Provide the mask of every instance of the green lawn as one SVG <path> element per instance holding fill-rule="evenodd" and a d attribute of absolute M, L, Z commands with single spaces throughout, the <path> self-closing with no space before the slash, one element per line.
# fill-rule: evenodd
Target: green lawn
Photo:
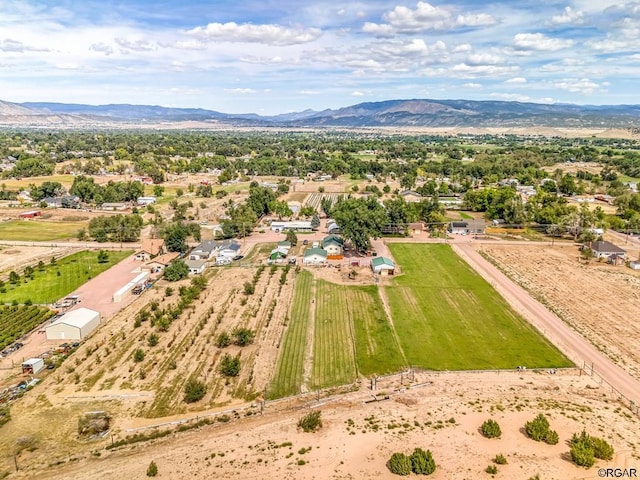
<path fill-rule="evenodd" d="M 0 293 L 0 303 L 10 303 L 16 301 L 21 304 L 29 300 L 36 304 L 52 303 L 64 297 L 92 278 L 116 264 L 133 253 L 133 251 L 108 251 L 109 262 L 97 263 L 97 252 L 83 251 L 58 260 L 54 266 L 46 262 L 44 271 L 39 271 L 35 265 L 33 279 L 24 284 L 23 271 L 16 272 L 21 276 L 19 283 L 13 285 L 6 280 L 5 285 L 6 293 Z"/>
<path fill-rule="evenodd" d="M 511 308 L 501 296 L 446 245 L 408 244 L 394 244 L 388 245 L 394 257 L 402 267 L 404 275 L 394 279 L 391 286 L 385 287 L 400 344 L 408 360 L 412 365 L 434 370 L 511 369 L 521 365 L 529 367 L 561 367 L 570 366 L 571 362 Z"/>
<path fill-rule="evenodd" d="M 474 217 L 470 215 L 469 214 L 462 211 L 457 212 L 459 213 L 460 217 L 464 220 L 472 220 Z"/>
<path fill-rule="evenodd" d="M 4 222 L 0 223 L 0 240 L 31 241 L 49 241 L 62 240 L 76 237 L 80 229 L 87 228 L 88 222 L 56 222 L 37 219 L 39 220 L 19 220 Z"/>
<path fill-rule="evenodd" d="M 270 387 L 269 398 L 278 398 L 299 393 L 303 382 L 304 366 L 304 357 L 307 345 L 307 338 L 309 319 L 309 310 L 311 303 L 311 297 L 313 277 L 309 271 L 301 271 L 297 276 L 293 303 L 287 328 L 280 350 L 280 354 L 275 375 Z"/>

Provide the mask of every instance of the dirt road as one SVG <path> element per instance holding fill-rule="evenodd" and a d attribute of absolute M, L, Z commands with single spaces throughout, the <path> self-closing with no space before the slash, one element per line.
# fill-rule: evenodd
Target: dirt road
<path fill-rule="evenodd" d="M 533 298 L 522 288 L 514 283 L 495 267 L 483 258 L 470 243 L 453 243 L 452 248 L 496 289 L 514 308 L 537 328 L 578 366 L 582 366 L 584 362 L 592 364 L 595 371 L 611 385 L 629 399 L 636 402 L 640 401 L 640 383 L 634 378 L 615 364 L 607 357 L 538 301 Z"/>

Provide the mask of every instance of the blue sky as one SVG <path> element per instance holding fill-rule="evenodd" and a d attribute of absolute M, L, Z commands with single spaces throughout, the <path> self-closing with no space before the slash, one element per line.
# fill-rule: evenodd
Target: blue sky
<path fill-rule="evenodd" d="M 322 0 L 184 0 L 54 1 L 0 0 L 0 99 L 13 102 L 38 101 L 97 104 L 126 103 L 205 108 L 230 113 L 274 114 L 311 109 L 337 108 L 363 102 L 403 98 L 509 100 L 548 103 L 609 104 L 640 104 L 640 3 L 603 0 L 446 1 L 361 0 L 353 2 Z"/>

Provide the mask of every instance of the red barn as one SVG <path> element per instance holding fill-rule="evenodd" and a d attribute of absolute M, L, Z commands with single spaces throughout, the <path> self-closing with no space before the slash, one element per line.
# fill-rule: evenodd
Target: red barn
<path fill-rule="evenodd" d="M 30 211 L 24 212 L 20 214 L 19 215 L 20 218 L 33 218 L 41 216 L 41 211 L 37 210 L 33 210 L 35 211 Z"/>

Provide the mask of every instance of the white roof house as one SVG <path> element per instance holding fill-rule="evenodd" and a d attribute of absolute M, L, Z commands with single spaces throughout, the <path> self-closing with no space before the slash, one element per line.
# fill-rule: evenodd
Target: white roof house
<path fill-rule="evenodd" d="M 85 338 L 99 326 L 100 322 L 100 312 L 86 308 L 78 308 L 67 313 L 45 328 L 47 340 L 80 340 Z"/>
<path fill-rule="evenodd" d="M 189 274 L 192 275 L 196 275 L 201 274 L 204 272 L 206 265 L 206 261 L 202 260 L 185 260 L 185 264 L 186 264 L 189 270 Z"/>

